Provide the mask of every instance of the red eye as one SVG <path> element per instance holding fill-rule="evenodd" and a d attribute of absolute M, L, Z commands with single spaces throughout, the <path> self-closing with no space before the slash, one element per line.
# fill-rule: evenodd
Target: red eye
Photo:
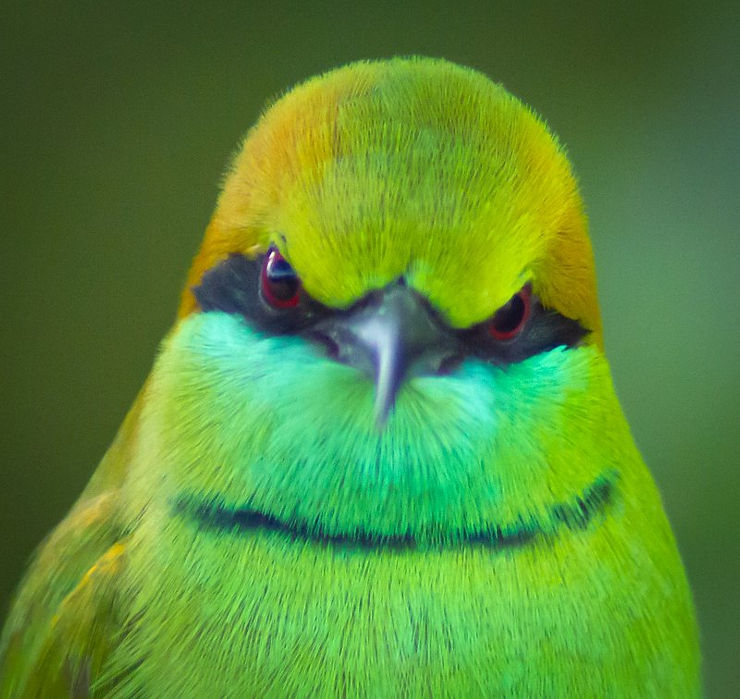
<path fill-rule="evenodd" d="M 294 307 L 298 304 L 301 285 L 299 277 L 290 265 L 275 247 L 271 247 L 264 259 L 261 274 L 261 291 L 263 299 L 271 306 L 282 309 Z"/>
<path fill-rule="evenodd" d="M 495 340 L 502 341 L 510 340 L 519 334 L 525 325 L 531 311 L 531 290 L 528 284 L 518 292 L 502 307 L 496 313 L 489 323 L 488 328 L 489 333 Z"/>

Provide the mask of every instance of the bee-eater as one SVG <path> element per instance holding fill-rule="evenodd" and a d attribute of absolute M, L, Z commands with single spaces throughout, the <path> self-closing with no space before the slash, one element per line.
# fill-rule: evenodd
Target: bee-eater
<path fill-rule="evenodd" d="M 150 376 L 81 498 L 40 548 L 20 588 L 2 636 L 0 693 L 4 696 L 219 697 L 273 696 L 384 697 L 688 697 L 700 694 L 697 632 L 689 587 L 658 492 L 634 443 L 613 388 L 603 347 L 592 254 L 580 195 L 564 150 L 538 117 L 501 87 L 475 71 L 440 60 L 414 58 L 355 63 L 307 81 L 276 101 L 253 127 L 234 161 L 186 283 L 176 323 L 163 342 Z"/>

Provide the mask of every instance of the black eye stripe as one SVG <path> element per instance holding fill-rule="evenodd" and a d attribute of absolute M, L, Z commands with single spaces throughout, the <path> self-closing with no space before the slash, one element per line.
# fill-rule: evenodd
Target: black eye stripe
<path fill-rule="evenodd" d="M 192 290 L 203 312 L 218 311 L 241 315 L 259 330 L 275 334 L 300 333 L 320 318 L 333 311 L 316 302 L 301 290 L 300 301 L 295 307 L 281 308 L 273 308 L 263 301 L 260 291 L 260 279 L 262 267 L 262 257 L 250 259 L 240 254 L 231 254 L 228 258 L 213 267 L 204 274 L 199 285 Z"/>
<path fill-rule="evenodd" d="M 221 311 L 229 313 L 241 313 L 247 315 L 253 307 L 259 300 L 254 293 L 259 291 L 259 268 L 244 256 L 234 254 L 205 272 L 198 286 L 194 286 L 192 290 L 203 312 L 216 311 Z"/>
<path fill-rule="evenodd" d="M 299 303 L 293 308 L 272 308 L 261 299 L 260 280 L 263 256 L 251 259 L 239 254 L 233 254 L 203 274 L 200 284 L 192 290 L 203 312 L 218 311 L 242 315 L 255 329 L 272 334 L 307 334 L 316 322 L 336 314 L 351 312 L 329 308 L 317 302 L 301 290 Z M 443 320 L 431 309 L 440 325 L 444 325 L 460 346 L 460 354 L 498 363 L 513 363 L 560 346 L 571 347 L 576 345 L 589 333 L 579 322 L 543 307 L 536 296 L 532 294 L 529 315 L 520 332 L 514 338 L 504 341 L 496 340 L 489 332 L 490 319 L 483 323 L 461 330 L 447 327 Z M 364 303 L 362 298 L 357 305 Z"/>
<path fill-rule="evenodd" d="M 489 331 L 489 320 L 460 332 L 470 353 L 481 358 L 503 363 L 512 363 L 522 361 L 528 357 L 560 347 L 572 347 L 578 345 L 588 332 L 578 321 L 564 316 L 556 311 L 544 308 L 538 298 L 532 294 L 529 315 L 520 332 L 510 340 L 499 341 L 492 337 Z"/>

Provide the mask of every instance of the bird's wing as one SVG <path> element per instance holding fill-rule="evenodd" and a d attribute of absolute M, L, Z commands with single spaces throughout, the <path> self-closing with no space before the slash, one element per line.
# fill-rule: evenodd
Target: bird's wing
<path fill-rule="evenodd" d="M 125 560 L 125 540 L 111 543 L 111 533 L 106 518 L 114 493 L 99 496 L 84 507 L 76 507 L 52 534 L 39 552 L 20 589 L 6 626 L 0 653 L 0 696 L 87 696 L 90 681 L 107 653 L 107 646 L 116 634 L 115 604 L 116 578 Z"/>
<path fill-rule="evenodd" d="M 0 697 L 88 696 L 93 681 L 113 642 L 120 635 L 120 626 L 117 578 L 126 560 L 126 540 L 118 513 L 120 502 L 119 492 L 129 461 L 142 401 L 140 395 L 83 495 L 66 517 L 41 545 L 28 572 L 19 589 L 0 641 Z"/>

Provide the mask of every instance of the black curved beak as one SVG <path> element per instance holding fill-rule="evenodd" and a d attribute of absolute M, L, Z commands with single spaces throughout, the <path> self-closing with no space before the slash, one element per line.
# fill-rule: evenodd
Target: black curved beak
<path fill-rule="evenodd" d="M 339 362 L 355 367 L 372 378 L 376 387 L 374 412 L 377 428 L 382 430 L 395 403 L 396 397 L 405 379 L 419 375 L 439 375 L 449 372 L 462 357 L 457 340 L 435 316 L 424 299 L 407 287 L 402 280 L 383 289 L 372 292 L 345 313 L 338 314 L 314 327 L 311 335 L 329 348 L 329 356 Z"/>

